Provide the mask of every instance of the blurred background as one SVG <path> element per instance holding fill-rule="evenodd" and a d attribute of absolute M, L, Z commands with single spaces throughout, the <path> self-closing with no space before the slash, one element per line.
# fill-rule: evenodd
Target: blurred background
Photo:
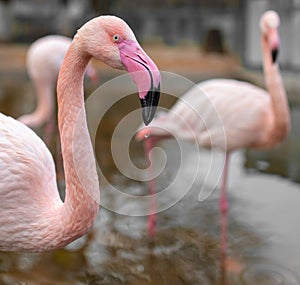
<path fill-rule="evenodd" d="M 15 118 L 35 109 L 35 94 L 27 73 L 25 62 L 27 49 L 34 40 L 49 34 L 58 34 L 73 37 L 77 29 L 88 20 L 98 15 L 111 14 L 121 17 L 130 25 L 141 45 L 161 70 L 173 72 L 196 82 L 217 77 L 232 78 L 247 81 L 264 88 L 260 40 L 259 19 L 264 10 L 275 9 L 281 16 L 279 62 L 291 110 L 292 129 L 290 135 L 279 148 L 268 151 L 242 150 L 233 155 L 232 159 L 229 190 L 230 198 L 229 244 L 231 260 L 229 266 L 229 284 L 300 284 L 299 214 L 300 183 L 300 80 L 300 0 L 127 0 L 7 0 L 0 2 L 0 111 Z M 197 284 L 218 284 L 218 236 L 219 232 L 218 193 L 202 204 L 197 201 L 198 190 L 197 183 L 189 195 L 175 206 L 159 215 L 156 245 L 148 244 L 146 234 L 146 217 L 123 217 L 102 208 L 92 232 L 65 249 L 41 254 L 0 253 L 0 284 Z M 118 171 L 111 156 L 110 145 L 113 130 L 125 113 L 120 111 L 121 106 L 127 112 L 139 107 L 135 97 L 128 97 L 111 109 L 102 120 L 97 134 L 96 155 L 103 172 L 109 182 L 131 193 L 143 195 L 147 194 L 147 185 L 127 178 Z M 101 84 L 123 73 L 109 68 L 98 62 L 92 62 L 99 74 Z M 131 142 L 131 156 L 137 165 L 145 162 L 142 144 Z M 158 183 L 158 189 L 169 183 L 170 175 L 174 170 L 171 162 L 165 174 Z M 160 105 L 168 109 L 174 102 L 174 97 L 166 95 L 161 97 Z M 176 157 L 179 147 L 171 143 L 166 148 L 167 153 Z M 86 94 L 92 93 L 98 86 L 86 80 Z M 187 145 L 185 151 L 193 161 L 193 147 Z M 185 92 L 178 83 L 178 92 Z M 186 169 L 194 166 L 187 162 Z M 120 85 L 117 92 L 123 92 Z M 101 188 L 105 194 L 105 184 Z"/>
<path fill-rule="evenodd" d="M 282 20 L 281 35 L 283 46 L 280 57 L 281 65 L 286 68 L 296 70 L 300 68 L 300 56 L 297 51 L 300 41 L 300 37 L 297 32 L 300 20 L 300 0 L 288 0 L 284 1 L 276 0 L 198 0 L 132 1 L 118 0 L 106 1 L 96 0 L 90 1 L 68 0 L 55 0 L 51 1 L 41 0 L 1 0 L 0 5 L 0 41 L 6 42 L 29 43 L 42 36 L 53 33 L 63 34 L 69 36 L 73 36 L 77 29 L 85 22 L 91 18 L 101 14 L 114 14 L 126 20 L 134 30 L 139 40 L 146 43 L 159 43 L 173 46 L 186 43 L 200 45 L 204 45 L 205 50 L 220 52 L 231 52 L 239 55 L 245 65 L 253 67 L 260 66 L 260 46 L 256 44 L 259 39 L 259 34 L 257 30 L 257 23 L 262 12 L 270 8 L 279 11 Z M 289 39 L 290 34 L 295 35 Z"/>

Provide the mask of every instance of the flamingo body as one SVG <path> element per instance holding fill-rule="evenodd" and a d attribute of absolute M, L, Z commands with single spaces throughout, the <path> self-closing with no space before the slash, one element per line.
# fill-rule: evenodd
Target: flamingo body
<path fill-rule="evenodd" d="M 155 138 L 162 138 L 169 137 L 171 133 L 178 138 L 196 141 L 200 145 L 206 147 L 219 147 L 228 153 L 239 148 L 260 148 L 265 149 L 274 147 L 281 143 L 288 134 L 290 126 L 289 109 L 287 99 L 279 69 L 275 59 L 279 45 L 278 29 L 280 20 L 278 14 L 274 11 L 267 11 L 262 15 L 260 23 L 263 54 L 263 60 L 266 90 L 245 82 L 227 79 L 213 79 L 199 83 L 182 96 L 166 115 L 154 119 L 148 127 L 140 129 L 136 137 L 139 141 L 148 136 Z"/>
<path fill-rule="evenodd" d="M 168 138 L 171 134 L 177 138 L 195 142 L 204 147 L 216 147 L 225 151 L 225 162 L 221 187 L 220 203 L 221 221 L 221 268 L 223 274 L 225 269 L 228 200 L 226 194 L 226 187 L 230 152 L 240 148 L 258 148 L 267 149 L 275 147 L 283 141 L 288 134 L 290 127 L 289 109 L 286 95 L 279 69 L 276 60 L 280 43 L 278 31 L 280 23 L 279 15 L 274 11 L 267 11 L 261 16 L 260 23 L 264 73 L 266 90 L 259 88 L 254 85 L 240 81 L 224 79 L 213 79 L 200 83 L 182 96 L 175 104 L 168 113 L 152 121 L 152 124 L 139 130 L 136 136 L 138 140 L 148 139 L 157 140 Z"/>
<path fill-rule="evenodd" d="M 0 185 L 2 206 L 1 207 L 0 221 L 1 227 L 1 239 L 0 250 L 20 250 L 20 242 L 23 248 L 29 248 L 42 242 L 46 242 L 51 248 L 51 243 L 55 243 L 57 239 L 57 231 L 54 227 L 58 227 L 61 222 L 57 221 L 53 212 L 55 208 L 60 210 L 63 204 L 57 190 L 54 163 L 51 155 L 48 149 L 42 140 L 30 129 L 21 123 L 0 113 Z M 49 232 L 49 224 L 52 228 Z M 39 233 L 34 235 L 31 233 Z"/>
<path fill-rule="evenodd" d="M 178 138 L 193 142 L 197 142 L 201 146 L 209 148 L 215 146 L 220 148 L 225 151 L 232 151 L 240 148 L 249 147 L 253 147 L 262 148 L 266 147 L 271 143 L 268 138 L 273 122 L 273 116 L 271 100 L 267 91 L 252 84 L 240 81 L 227 79 L 212 79 L 207 81 L 200 83 L 183 95 L 171 109 L 167 115 L 163 115 L 154 120 L 149 127 L 142 129 L 137 136 L 139 140 L 144 138 L 147 133 L 155 137 L 164 137 L 173 134 Z M 182 123 L 178 122 L 178 118 L 181 118 Z"/>

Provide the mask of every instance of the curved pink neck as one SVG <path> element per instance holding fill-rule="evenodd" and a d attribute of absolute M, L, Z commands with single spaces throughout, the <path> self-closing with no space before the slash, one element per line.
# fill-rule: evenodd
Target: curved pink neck
<path fill-rule="evenodd" d="M 84 72 L 91 57 L 79 50 L 74 41 L 65 57 L 59 76 L 57 88 L 58 104 L 58 123 L 59 127 L 66 184 L 66 196 L 64 205 L 63 218 L 67 227 L 66 232 L 68 233 L 72 232 L 73 237 L 79 236 L 88 231 L 92 226 L 95 218 L 98 212 L 99 204 L 99 186 L 93 150 L 87 126 L 84 105 L 83 86 Z"/>
<path fill-rule="evenodd" d="M 262 36 L 261 42 L 262 40 L 263 63 L 265 83 L 266 87 L 270 94 L 272 103 L 274 119 L 274 124 L 271 133 L 272 138 L 268 140 L 276 145 L 283 140 L 286 136 L 289 130 L 290 126 L 289 109 L 286 93 L 284 87 L 279 69 L 278 64 L 272 62 L 271 54 L 266 37 Z"/>

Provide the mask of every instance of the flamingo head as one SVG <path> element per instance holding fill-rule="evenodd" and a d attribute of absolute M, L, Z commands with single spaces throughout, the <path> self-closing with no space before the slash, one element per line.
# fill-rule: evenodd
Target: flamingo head
<path fill-rule="evenodd" d="M 270 10 L 263 14 L 260 21 L 260 25 L 261 31 L 263 35 L 267 41 L 269 45 L 272 57 L 272 60 L 274 64 L 276 61 L 279 50 L 280 42 L 278 30 L 280 23 L 280 19 L 278 13 L 274 11 Z"/>
<path fill-rule="evenodd" d="M 129 72 L 132 79 L 138 87 L 140 101 L 142 106 L 143 120 L 147 126 L 153 119 L 160 96 L 160 85 L 161 77 L 158 69 L 156 65 L 140 46 L 136 39 L 134 34 L 128 25 L 120 18 L 113 16 L 100 16 L 89 21 L 78 31 L 76 37 L 80 37 L 79 43 L 85 46 L 80 50 L 86 50 L 89 55 L 96 58 L 114 68 L 121 69 L 125 69 Z"/>

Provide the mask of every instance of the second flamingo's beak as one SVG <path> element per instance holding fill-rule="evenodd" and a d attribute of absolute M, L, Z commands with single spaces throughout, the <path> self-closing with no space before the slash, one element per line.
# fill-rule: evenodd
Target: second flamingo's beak
<path fill-rule="evenodd" d="M 128 40 L 123 40 L 118 44 L 121 60 L 123 64 L 129 73 L 132 79 L 138 87 L 140 102 L 141 100 L 143 119 L 145 125 L 148 125 L 152 120 L 155 114 L 157 106 L 159 101 L 160 95 L 160 84 L 161 78 L 159 70 L 155 64 L 148 55 L 147 55 L 136 41 Z"/>
<path fill-rule="evenodd" d="M 273 64 L 276 63 L 279 51 L 280 42 L 278 33 L 277 29 L 273 29 L 270 31 L 269 38 L 269 43 L 271 52 L 272 60 Z"/>

